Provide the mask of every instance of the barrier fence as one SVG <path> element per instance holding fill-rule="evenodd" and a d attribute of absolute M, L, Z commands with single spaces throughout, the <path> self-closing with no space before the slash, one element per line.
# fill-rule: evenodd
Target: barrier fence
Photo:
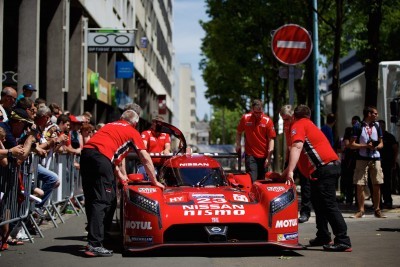
<path fill-rule="evenodd" d="M 29 220 L 33 224 L 41 237 L 43 238 L 44 236 L 38 224 L 32 215 L 32 212 L 35 208 L 35 199 L 32 195 L 32 189 L 36 187 L 40 188 L 41 184 L 38 178 L 38 164 L 41 164 L 41 159 L 37 154 L 32 154 L 20 165 L 18 165 L 16 159 L 8 159 L 9 163 L 4 167 L 0 166 L 0 226 L 8 232 L 7 226 L 11 224 L 15 225 L 20 224 L 27 235 L 29 240 L 33 243 L 33 239 L 29 233 L 26 224 Z M 80 215 L 76 205 L 83 212 L 85 212 L 79 200 L 83 195 L 82 183 L 79 170 L 73 163 L 80 159 L 70 154 L 54 154 L 51 160 L 47 161 L 46 168 L 56 173 L 60 182 L 60 186 L 52 191 L 52 194 L 48 202 L 43 206 L 53 224 L 57 229 L 57 216 L 63 224 L 65 222 L 62 213 L 70 208 L 78 217 Z"/>

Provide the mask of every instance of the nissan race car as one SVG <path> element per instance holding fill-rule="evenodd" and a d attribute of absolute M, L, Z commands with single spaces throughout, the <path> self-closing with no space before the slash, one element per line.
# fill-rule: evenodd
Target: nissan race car
<path fill-rule="evenodd" d="M 271 245 L 287 249 L 299 249 L 304 248 L 299 244 L 298 225 L 298 206 L 295 185 L 286 185 L 277 174 L 273 175 L 267 174 L 265 180 L 259 180 L 253 183 L 249 175 L 245 173 L 228 173 L 224 171 L 217 159 L 225 155 L 190 154 L 186 152 L 186 141 L 180 130 L 169 124 L 157 121 L 158 131 L 165 132 L 175 136 L 180 140 L 180 150 L 173 155 L 167 156 L 157 155 L 166 159 L 157 175 L 158 180 L 166 186 L 164 190 L 151 184 L 145 180 L 142 173 L 129 174 L 129 182 L 122 185 L 119 193 L 120 209 L 120 220 L 124 249 L 129 252 L 136 252 L 149 250 L 161 247 L 180 246 L 250 246 Z"/>

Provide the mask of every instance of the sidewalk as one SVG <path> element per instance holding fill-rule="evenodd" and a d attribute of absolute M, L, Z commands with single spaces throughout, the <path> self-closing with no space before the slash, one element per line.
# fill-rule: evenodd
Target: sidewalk
<path fill-rule="evenodd" d="M 388 217 L 384 219 L 400 219 L 400 195 L 392 194 L 393 204 L 393 209 L 382 209 L 382 213 Z M 342 212 L 343 216 L 347 222 L 357 221 L 361 219 L 355 219 L 350 217 L 358 211 L 358 207 L 354 204 L 350 206 L 344 203 L 339 203 L 339 208 Z M 371 219 L 382 220 L 374 217 L 374 212 L 372 202 L 369 198 L 369 200 L 365 199 L 365 217 L 360 220 L 367 220 Z M 312 210 L 311 216 L 308 222 L 315 222 L 315 214 Z M 300 209 L 300 205 L 301 199 L 299 196 L 299 211 Z M 341 193 L 337 193 L 338 197 Z"/>
<path fill-rule="evenodd" d="M 387 216 L 387 218 L 392 219 L 400 219 L 400 195 L 396 195 L 392 194 L 393 204 L 393 209 L 382 209 L 383 214 Z M 343 203 L 339 203 L 339 207 L 342 212 L 345 219 L 349 218 L 349 220 L 358 220 L 350 217 L 351 216 L 358 211 L 358 209 L 355 205 L 349 206 Z M 367 200 L 366 198 L 365 203 L 365 209 L 366 213 L 364 218 L 361 219 L 370 218 L 377 219 L 379 219 L 374 217 L 374 213 L 373 206 L 371 199 Z"/>

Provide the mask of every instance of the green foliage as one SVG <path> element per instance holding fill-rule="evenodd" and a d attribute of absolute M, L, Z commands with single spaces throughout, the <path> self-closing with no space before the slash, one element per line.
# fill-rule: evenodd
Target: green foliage
<path fill-rule="evenodd" d="M 216 108 L 213 113 L 210 124 L 211 132 L 210 140 L 211 144 L 217 144 L 219 141 L 219 144 L 235 144 L 236 130 L 237 126 L 242 115 L 241 111 L 238 109 L 232 111 L 225 108 Z"/>
<path fill-rule="evenodd" d="M 285 24 L 291 23 L 298 24 L 312 31 L 312 0 L 205 0 L 209 21 L 199 21 L 206 34 L 202 43 L 202 58 L 200 66 L 207 89 L 205 95 L 211 105 L 217 108 L 225 107 L 231 110 L 238 108 L 243 112 L 248 108 L 249 100 L 256 98 L 264 99 L 266 103 L 273 102 L 275 115 L 281 105 L 288 103 L 287 80 L 278 78 L 278 69 L 282 66 L 273 56 L 271 50 L 271 32 Z M 350 50 L 355 49 L 361 63 L 369 62 L 370 51 L 377 51 L 379 61 L 388 60 L 395 60 L 400 58 L 400 50 L 397 46 L 400 42 L 400 1 L 396 0 L 319 0 L 318 4 L 319 42 L 318 46 L 321 55 L 327 59 L 327 64 L 333 63 L 333 55 L 346 56 Z M 303 81 L 296 81 L 297 103 L 312 104 L 313 92 L 312 62 L 309 60 L 299 67 L 305 68 L 306 73 Z M 377 8 L 382 1 L 382 19 L 379 32 L 379 47 L 371 49 L 371 44 L 368 40 L 369 35 L 367 26 L 370 18 L 371 11 Z M 337 16 L 337 5 L 342 6 L 340 16 Z M 335 36 L 341 45 L 335 44 Z M 339 82 L 334 87 L 338 90 Z M 334 77 L 340 78 L 337 72 Z"/>
<path fill-rule="evenodd" d="M 271 31 L 287 23 L 295 23 L 304 25 L 304 19 L 298 15 L 304 14 L 303 1 L 280 1 L 250 0 L 207 0 L 207 13 L 211 19 L 207 22 L 201 21 L 201 25 L 206 33 L 201 46 L 203 57 L 199 68 L 203 70 L 203 78 L 207 86 L 206 97 L 214 107 L 226 107 L 232 110 L 239 107 L 244 112 L 248 106 L 248 100 L 257 98 L 262 99 L 263 95 L 266 103 L 268 99 L 273 100 L 275 106 L 285 102 L 286 81 L 277 79 L 278 70 L 280 66 L 272 55 L 271 48 Z M 300 10 L 295 15 L 284 10 Z"/>

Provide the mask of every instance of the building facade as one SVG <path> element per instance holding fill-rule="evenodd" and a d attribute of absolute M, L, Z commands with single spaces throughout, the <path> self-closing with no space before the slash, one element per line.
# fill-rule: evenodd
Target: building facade
<path fill-rule="evenodd" d="M 196 123 L 197 119 L 196 114 L 196 89 L 195 82 L 192 76 L 192 70 L 190 64 L 181 64 L 179 68 L 179 83 L 178 81 L 179 95 L 177 101 L 179 101 L 179 109 L 176 113 L 178 118 L 178 126 L 181 130 L 185 137 L 188 144 L 197 145 Z"/>
<path fill-rule="evenodd" d="M 46 99 L 48 104 L 57 102 L 63 109 L 79 115 L 84 111 L 92 112 L 95 122 L 108 122 L 119 116 L 124 103 L 133 102 L 140 104 L 143 109 L 142 118 L 149 122 L 155 115 L 162 115 L 166 121 L 171 121 L 172 115 L 173 52 L 172 39 L 172 0 L 0 0 L 0 33 L 0 71 L 2 75 L 2 86 L 14 86 L 20 94 L 23 84 L 32 83 L 39 89 L 32 98 L 40 97 Z M 88 51 L 88 32 L 99 32 L 108 38 L 116 40 L 121 32 L 133 33 L 133 51 L 128 52 L 124 51 L 92 52 Z M 130 62 L 134 65 L 132 76 L 127 78 L 118 77 L 118 62 Z"/>

